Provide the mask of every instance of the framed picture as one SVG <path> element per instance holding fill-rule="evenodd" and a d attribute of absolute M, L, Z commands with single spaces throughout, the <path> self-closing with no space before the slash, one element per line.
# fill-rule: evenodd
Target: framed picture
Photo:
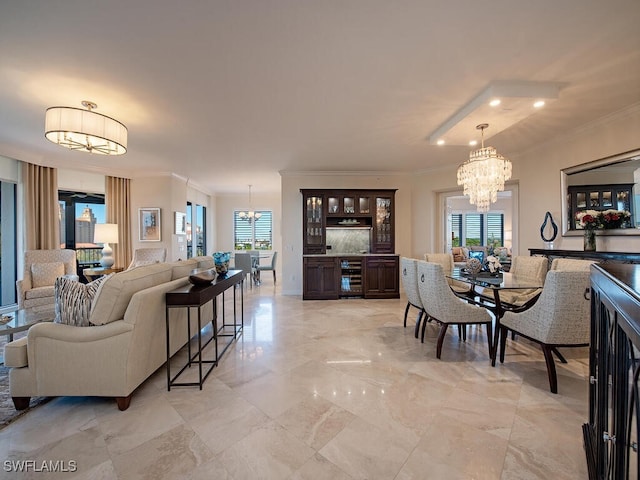
<path fill-rule="evenodd" d="M 174 233 L 177 234 L 182 235 L 186 235 L 186 213 L 180 212 L 174 212 L 175 222 L 175 228 Z"/>
<path fill-rule="evenodd" d="M 161 221 L 160 208 L 139 208 L 139 241 L 161 241 Z"/>

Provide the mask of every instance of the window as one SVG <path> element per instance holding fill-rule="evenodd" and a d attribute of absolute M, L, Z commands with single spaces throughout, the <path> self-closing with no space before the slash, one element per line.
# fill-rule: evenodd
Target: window
<path fill-rule="evenodd" d="M 256 220 L 250 220 L 240 217 L 240 211 L 234 211 L 234 246 L 235 250 L 272 250 L 272 211 L 255 211 L 260 214 L 260 218 Z"/>
<path fill-rule="evenodd" d="M 451 214 L 451 232 L 452 246 L 476 246 L 485 245 L 493 248 L 504 245 L 504 215 L 501 213 L 490 213 L 485 214 L 477 213 L 461 213 Z M 464 239 L 461 245 L 460 239 Z"/>
<path fill-rule="evenodd" d="M 16 244 L 16 185 L 13 183 L 0 181 L 0 237 L 1 241 L 0 250 L 0 306 L 14 305 L 17 301 L 15 288 L 17 276 L 16 259 L 17 255 Z"/>
<path fill-rule="evenodd" d="M 194 210 L 192 202 L 187 202 L 186 213 L 186 225 L 187 247 L 187 258 L 193 258 L 191 257 L 206 255 L 206 207 L 195 203 L 195 208 Z M 195 243 L 195 256 L 194 254 L 194 241 Z M 193 227 L 195 224 L 195 230 Z"/>
<path fill-rule="evenodd" d="M 79 267 L 89 267 L 99 265 L 101 254 L 102 246 L 94 243 L 94 232 L 96 223 L 106 223 L 106 211 L 104 201 L 104 194 L 66 191 L 61 190 L 58 195 L 59 199 L 60 244 L 61 248 L 74 249 L 77 253 Z"/>

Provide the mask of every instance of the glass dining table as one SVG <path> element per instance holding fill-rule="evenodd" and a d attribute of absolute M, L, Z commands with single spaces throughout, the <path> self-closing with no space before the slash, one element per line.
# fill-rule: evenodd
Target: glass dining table
<path fill-rule="evenodd" d="M 461 282 L 468 284 L 469 289 L 465 290 L 458 288 L 452 291 L 460 298 L 485 308 L 494 314 L 495 322 L 491 353 L 491 364 L 495 367 L 499 334 L 500 320 L 507 311 L 519 312 L 530 308 L 537 300 L 542 290 L 543 284 L 538 280 L 528 277 L 520 276 L 507 272 L 502 272 L 497 277 L 487 272 L 482 272 L 474 276 L 468 273 L 463 268 L 454 268 L 447 278 L 457 281 L 459 287 Z M 513 305 L 501 301 L 499 293 L 507 291 L 521 290 L 525 291 L 529 290 L 536 291 L 527 302 L 521 305 Z"/>

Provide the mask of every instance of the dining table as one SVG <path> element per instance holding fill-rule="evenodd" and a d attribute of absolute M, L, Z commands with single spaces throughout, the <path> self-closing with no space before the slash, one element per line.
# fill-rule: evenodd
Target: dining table
<path fill-rule="evenodd" d="M 450 274 L 446 274 L 447 278 L 468 284 L 469 290 L 457 289 L 453 290 L 457 296 L 469 302 L 485 308 L 493 314 L 495 321 L 491 354 L 491 365 L 495 366 L 498 347 L 500 320 L 507 311 L 519 312 L 527 309 L 534 305 L 542 290 L 543 284 L 535 278 L 513 274 L 508 272 L 500 272 L 496 274 L 488 272 L 481 272 L 475 275 L 468 272 L 463 268 L 455 267 Z M 537 290 L 536 294 L 531 297 L 528 301 L 521 305 L 513 305 L 501 301 L 500 293 L 507 290 Z"/>

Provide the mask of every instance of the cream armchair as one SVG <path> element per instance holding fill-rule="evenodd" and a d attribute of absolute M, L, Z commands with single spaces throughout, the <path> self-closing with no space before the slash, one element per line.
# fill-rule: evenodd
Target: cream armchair
<path fill-rule="evenodd" d="M 19 309 L 52 305 L 55 303 L 54 286 L 56 278 L 62 276 L 67 276 L 78 281 L 76 261 L 76 251 L 68 249 L 59 249 L 55 250 L 29 250 L 25 252 L 23 279 L 16 282 Z"/>
<path fill-rule="evenodd" d="M 128 270 L 138 266 L 146 265 L 156 263 L 161 263 L 165 262 L 167 252 L 166 248 L 142 248 L 134 250 L 134 256 L 130 264 L 127 269 Z"/>

